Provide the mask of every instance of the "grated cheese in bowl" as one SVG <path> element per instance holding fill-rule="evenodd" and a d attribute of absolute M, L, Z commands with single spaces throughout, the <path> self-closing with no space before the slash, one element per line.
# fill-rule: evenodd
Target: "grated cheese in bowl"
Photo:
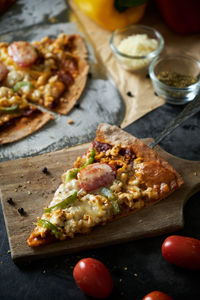
<path fill-rule="evenodd" d="M 135 71 L 146 68 L 150 63 L 154 57 L 158 55 L 162 50 L 164 45 L 164 41 L 162 37 L 159 32 L 152 28 L 146 26 L 138 25 L 132 25 L 132 26 L 119 29 L 116 30 L 111 37 L 110 45 L 117 59 L 122 65 L 126 69 L 131 71 Z"/>
<path fill-rule="evenodd" d="M 118 50 L 123 53 L 132 56 L 145 56 L 151 52 L 155 51 L 156 50 L 158 46 L 158 42 L 156 39 L 150 38 L 145 34 L 137 34 L 135 35 L 129 36 L 129 37 L 121 41 L 118 47 Z"/>

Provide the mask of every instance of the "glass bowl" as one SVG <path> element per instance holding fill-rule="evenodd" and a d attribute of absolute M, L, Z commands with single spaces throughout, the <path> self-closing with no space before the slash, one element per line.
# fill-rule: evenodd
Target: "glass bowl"
<path fill-rule="evenodd" d="M 134 72 L 147 69 L 150 63 L 155 57 L 159 55 L 162 50 L 164 46 L 164 40 L 162 36 L 158 31 L 153 28 L 147 26 L 141 25 L 133 25 L 120 28 L 114 31 L 110 39 L 110 46 L 117 60 L 126 70 Z M 122 42 L 127 44 L 127 39 L 131 37 L 132 41 L 134 36 L 134 42 L 128 44 L 128 47 L 124 46 L 124 52 L 121 50 L 122 46 Z M 147 40 L 144 44 L 144 36 L 146 36 Z M 151 46 L 153 42 L 153 47 Z"/>
<path fill-rule="evenodd" d="M 192 101 L 196 97 L 200 90 L 200 62 L 192 57 L 185 55 L 168 55 L 155 58 L 150 65 L 149 70 L 149 74 L 153 84 L 153 86 L 157 95 L 165 99 L 167 103 L 178 105 L 186 104 L 188 102 Z M 193 80 L 196 79 L 196 82 Z"/>

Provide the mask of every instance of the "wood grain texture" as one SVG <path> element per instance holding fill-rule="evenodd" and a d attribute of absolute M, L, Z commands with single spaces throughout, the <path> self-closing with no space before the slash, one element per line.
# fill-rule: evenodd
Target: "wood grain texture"
<path fill-rule="evenodd" d="M 179 190 L 175 192 L 168 198 L 150 207 L 144 209 L 133 214 L 103 226 L 96 227 L 90 234 L 77 236 L 73 239 L 44 246 L 37 249 L 28 248 L 26 241 L 34 226 L 33 224 L 42 213 L 43 209 L 51 200 L 55 190 L 61 182 L 61 176 L 64 171 L 73 166 L 73 163 L 77 156 L 82 155 L 87 148 L 88 144 L 74 147 L 38 156 L 4 162 L 0 164 L 0 179 L 1 199 L 11 252 L 12 257 L 15 262 L 20 262 L 44 257 L 81 251 L 86 249 L 104 246 L 162 234 L 174 231 L 183 227 L 184 223 L 183 216 L 183 207 L 186 201 L 191 195 L 200 190 L 200 162 L 190 161 L 180 159 L 169 154 L 163 150 L 158 146 L 154 149 L 165 159 L 180 173 L 184 181 L 184 185 Z M 21 216 L 18 211 L 18 207 L 23 207 L 25 211 L 25 215 Z M 44 174 L 41 169 L 46 166 L 49 170 L 49 174 Z M 11 205 L 6 201 L 11 196 L 15 204 Z M 148 143 L 153 140 L 145 139 L 144 141 Z"/>

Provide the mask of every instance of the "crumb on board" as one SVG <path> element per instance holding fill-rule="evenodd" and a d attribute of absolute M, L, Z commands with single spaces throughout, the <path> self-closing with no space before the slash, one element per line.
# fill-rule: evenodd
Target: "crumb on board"
<path fill-rule="evenodd" d="M 74 124 L 74 121 L 71 119 L 70 119 L 66 122 L 70 125 Z"/>

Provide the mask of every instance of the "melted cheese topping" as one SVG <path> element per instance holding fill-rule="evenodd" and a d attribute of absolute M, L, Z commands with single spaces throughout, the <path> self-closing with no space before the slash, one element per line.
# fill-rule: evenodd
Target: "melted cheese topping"
<path fill-rule="evenodd" d="M 94 163 L 110 163 L 116 171 L 116 177 L 112 183 L 106 187 L 108 194 L 112 195 L 112 199 L 108 196 L 102 193 L 102 188 L 88 192 L 81 188 L 80 180 L 81 180 L 80 176 L 75 176 L 76 178 L 68 182 L 66 182 L 70 171 L 75 171 L 76 169 L 71 169 L 62 175 L 62 183 L 58 188 L 49 206 L 50 207 L 55 205 L 61 202 L 76 191 L 77 193 L 77 198 L 74 202 L 63 209 L 55 208 L 50 212 L 46 212 L 41 217 L 55 225 L 61 234 L 60 239 L 66 239 L 66 237 L 74 237 L 74 234 L 79 233 L 88 233 L 95 225 L 103 224 L 114 217 L 116 213 L 112 201 L 113 198 L 119 209 L 118 213 L 123 212 L 124 208 L 129 210 L 138 209 L 146 206 L 149 201 L 154 201 L 158 199 L 160 186 L 146 186 L 142 180 L 141 174 L 137 172 L 144 159 L 135 157 L 135 155 L 129 151 L 125 154 L 120 154 L 121 148 L 119 144 L 104 152 L 100 152 L 96 151 L 95 159 Z M 90 150 L 82 158 L 78 158 L 74 165 L 77 169 L 83 166 L 90 156 Z M 42 237 L 48 230 L 47 228 L 38 226 L 37 230 Z M 93 173 L 93 169 L 91 165 L 91 173 L 85 168 L 85 175 L 89 173 L 89 178 L 94 175 L 93 182 L 97 173 Z"/>
<path fill-rule="evenodd" d="M 113 214 L 111 205 L 106 198 L 95 193 L 86 194 L 82 189 L 78 189 L 78 180 L 74 179 L 67 183 L 62 183 L 56 191 L 54 197 L 49 206 L 50 207 L 55 205 L 61 202 L 65 199 L 75 191 L 78 191 L 78 197 L 73 204 L 66 208 L 61 210 L 60 209 L 54 210 L 49 213 L 44 213 L 41 218 L 47 220 L 59 227 L 63 234 L 61 239 L 64 239 L 66 236 L 73 237 L 75 233 L 83 233 L 88 232 L 90 228 L 98 224 L 105 222 Z M 43 232 L 47 230 L 43 227 L 39 227 L 39 231 Z"/>
<path fill-rule="evenodd" d="M 44 106 L 48 108 L 51 108 L 55 100 L 59 99 L 63 93 L 68 87 L 61 79 L 59 79 L 57 74 L 60 69 L 60 66 L 64 68 L 64 70 L 68 68 L 63 66 L 63 62 L 77 59 L 69 52 L 65 48 L 69 40 L 69 36 L 63 33 L 59 35 L 57 39 L 51 41 L 50 38 L 46 37 L 40 41 L 31 42 L 36 49 L 41 57 L 41 61 L 36 61 L 32 66 L 28 67 L 19 67 L 14 61 L 8 54 L 8 43 L 0 43 L 0 56 L 1 60 L 7 67 L 9 71 L 7 78 L 0 85 L 4 87 L 13 88 L 18 82 L 25 81 L 31 82 L 32 85 L 26 86 L 21 87 L 15 94 L 24 98 L 30 101 Z M 69 73 L 71 74 L 72 78 L 76 76 L 77 70 L 69 69 Z"/>

